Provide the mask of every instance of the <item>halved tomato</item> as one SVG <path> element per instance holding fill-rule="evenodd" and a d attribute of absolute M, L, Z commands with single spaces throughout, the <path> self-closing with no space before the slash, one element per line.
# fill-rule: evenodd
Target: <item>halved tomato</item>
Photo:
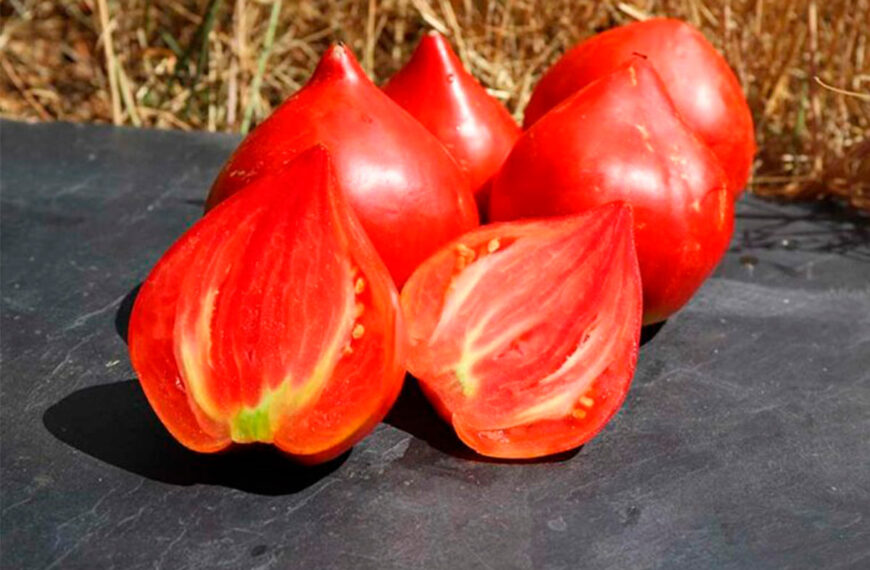
<path fill-rule="evenodd" d="M 577 448 L 599 432 L 623 402 L 635 369 L 641 323 L 641 286 L 633 238 L 630 206 L 613 202 L 580 215 L 565 218 L 495 224 L 472 230 L 440 250 L 417 269 L 400 294 L 408 329 L 409 355 L 406 364 L 438 411 L 453 426 L 460 439 L 483 455 L 504 458 L 533 458 Z"/>
<path fill-rule="evenodd" d="M 303 462 L 316 463 L 337 456 L 369 432 L 385 414 L 400 391 L 404 372 L 401 365 L 403 339 L 397 294 L 387 271 L 338 188 L 327 152 L 319 146 L 303 154 L 279 172 L 261 178 L 216 207 L 185 233 L 161 258 L 141 288 L 130 319 L 129 336 L 130 357 L 149 402 L 165 426 L 180 443 L 197 452 L 217 452 L 233 443 L 270 442 Z"/>

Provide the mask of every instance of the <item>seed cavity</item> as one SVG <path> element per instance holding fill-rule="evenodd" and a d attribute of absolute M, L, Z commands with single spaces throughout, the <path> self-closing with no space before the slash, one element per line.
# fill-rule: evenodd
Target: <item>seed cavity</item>
<path fill-rule="evenodd" d="M 476 252 L 464 244 L 459 243 L 456 247 L 456 251 L 458 256 L 456 262 L 456 270 L 460 271 L 464 269 L 476 259 Z"/>
<path fill-rule="evenodd" d="M 578 404 L 586 408 L 592 408 L 595 402 L 593 399 L 587 396 L 581 396 L 578 400 Z M 579 408 L 575 408 L 572 412 L 572 416 L 578 419 L 582 419 L 586 418 L 588 414 L 586 410 Z"/>
<path fill-rule="evenodd" d="M 650 141 L 650 135 L 648 131 L 644 125 L 636 124 L 635 126 L 639 133 L 640 133 L 646 147 L 650 152 L 654 152 L 654 149 Z"/>
<path fill-rule="evenodd" d="M 457 252 L 460 257 L 470 262 L 476 258 L 476 254 L 474 250 L 463 244 L 457 244 Z"/>
<path fill-rule="evenodd" d="M 641 135 L 644 140 L 649 140 L 650 136 L 649 132 L 644 125 L 639 124 L 635 124 L 635 126 L 638 131 Z"/>

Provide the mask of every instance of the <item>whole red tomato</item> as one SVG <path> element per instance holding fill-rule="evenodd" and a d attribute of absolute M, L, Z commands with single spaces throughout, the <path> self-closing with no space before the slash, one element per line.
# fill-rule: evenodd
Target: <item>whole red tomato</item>
<path fill-rule="evenodd" d="M 478 223 L 476 207 L 466 178 L 440 142 L 369 80 L 347 47 L 339 44 L 328 49 L 308 83 L 286 101 L 245 139 L 226 164 L 212 187 L 206 207 L 210 208 L 263 174 L 280 167 L 302 151 L 317 143 L 324 144 L 332 153 L 338 178 L 362 224 L 399 287 L 420 262 L 440 246 Z"/>
<path fill-rule="evenodd" d="M 578 447 L 599 432 L 620 406 L 628 390 L 636 362 L 641 321 L 641 286 L 632 234 L 631 209 L 616 202 L 572 217 L 495 224 L 472 230 L 439 250 L 416 270 L 400 294 L 409 337 L 407 365 L 439 413 L 451 424 L 462 441 L 483 455 L 505 458 L 528 458 L 544 456 Z"/>
<path fill-rule="evenodd" d="M 521 136 L 493 183 L 490 215 L 493 220 L 562 215 L 586 210 L 618 199 L 633 205 L 636 240 L 644 293 L 644 323 L 662 321 L 686 303 L 719 261 L 730 241 L 733 225 L 733 203 L 727 191 L 727 180 L 715 156 L 679 117 L 654 69 L 643 59 L 637 58 L 619 70 L 593 82 L 544 116 Z"/>
<path fill-rule="evenodd" d="M 522 131 L 501 103 L 492 97 L 464 67 L 443 36 L 433 31 L 423 37 L 409 62 L 384 85 L 384 92 L 418 120 L 440 140 L 470 178 L 471 186 L 482 215 L 486 212 L 491 178 L 498 170 Z"/>
<path fill-rule="evenodd" d="M 652 19 L 614 28 L 582 42 L 570 50 L 547 71 L 536 87 L 525 111 L 525 128 L 529 127 L 559 103 L 591 82 L 616 70 L 637 54 L 647 57 L 661 77 L 674 104 L 685 121 L 704 141 L 719 159 L 729 179 L 729 188 L 735 199 L 743 192 L 750 175 L 754 153 L 756 149 L 752 117 L 739 82 L 725 60 L 697 29 L 682 21 L 671 19 Z"/>
<path fill-rule="evenodd" d="M 401 388 L 404 372 L 401 364 L 404 339 L 396 291 L 388 273 L 339 189 L 326 150 L 320 147 L 301 154 L 287 166 L 259 179 L 222 203 L 188 230 L 162 257 L 144 283 L 135 302 L 128 331 L 131 361 L 151 406 L 172 435 L 183 445 L 198 452 L 216 452 L 234 443 L 271 443 L 305 463 L 317 463 L 337 456 L 369 432 L 386 413 Z"/>

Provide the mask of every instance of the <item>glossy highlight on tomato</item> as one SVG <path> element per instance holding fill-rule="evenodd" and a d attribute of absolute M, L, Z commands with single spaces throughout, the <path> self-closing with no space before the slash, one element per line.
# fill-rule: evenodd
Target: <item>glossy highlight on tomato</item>
<path fill-rule="evenodd" d="M 338 179 L 362 224 L 399 287 L 418 264 L 443 244 L 478 224 L 478 215 L 468 181 L 441 143 L 411 116 L 389 98 L 368 79 L 348 48 L 337 43 L 326 51 L 308 83 L 278 108 L 244 140 L 225 165 L 211 189 L 206 208 L 211 208 L 258 177 L 282 166 L 302 151 L 315 144 L 324 144 L 332 154 Z"/>
<path fill-rule="evenodd" d="M 715 156 L 681 120 L 653 68 L 643 58 L 636 58 L 621 69 L 587 86 L 543 117 L 520 138 L 493 184 L 490 213 L 492 221 L 579 213 L 618 199 L 633 205 L 636 241 L 644 291 L 644 321 L 648 324 L 663 320 L 683 306 L 713 270 L 728 246 L 733 228 L 733 203 L 727 191 L 727 180 Z"/>
<path fill-rule="evenodd" d="M 636 362 L 641 322 L 641 287 L 633 239 L 630 207 L 622 203 L 612 203 L 572 217 L 495 224 L 472 230 L 438 251 L 414 272 L 401 293 L 401 305 L 406 318 L 409 341 L 407 366 L 440 414 L 451 424 L 462 441 L 481 454 L 501 458 L 535 458 L 576 448 L 597 434 L 619 408 L 629 388 Z"/>
<path fill-rule="evenodd" d="M 446 39 L 437 32 L 433 31 L 424 35 L 408 63 L 390 79 L 382 90 L 400 105 L 441 141 L 467 175 L 482 215 L 486 212 L 491 179 L 504 161 L 522 131 L 501 103 L 487 93 L 481 84 L 466 70 Z"/>
<path fill-rule="evenodd" d="M 538 83 L 526 108 L 524 126 L 528 128 L 558 104 L 590 83 L 618 69 L 638 54 L 647 58 L 661 77 L 677 110 L 685 121 L 715 153 L 729 178 L 729 188 L 734 199 L 743 192 L 750 175 L 756 149 L 752 116 L 738 79 L 725 60 L 696 28 L 680 20 L 659 18 L 633 23 L 609 30 L 585 40 L 570 50 L 547 71 Z"/>
<path fill-rule="evenodd" d="M 132 312 L 129 331 L 130 357 L 148 400 L 165 427 L 181 444 L 197 452 L 216 452 L 236 443 L 271 443 L 303 463 L 317 463 L 337 456 L 367 434 L 383 417 L 401 390 L 404 334 L 394 285 L 339 188 L 326 149 L 318 147 L 301 154 L 285 168 L 260 178 L 210 211 L 165 253 L 142 286 Z"/>

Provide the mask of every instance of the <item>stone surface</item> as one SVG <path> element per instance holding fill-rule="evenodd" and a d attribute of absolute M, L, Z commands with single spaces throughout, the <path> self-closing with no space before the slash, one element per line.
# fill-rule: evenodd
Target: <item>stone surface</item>
<path fill-rule="evenodd" d="M 316 470 L 296 467 L 269 449 L 254 448 L 216 456 L 197 456 L 176 445 L 152 414 L 132 373 L 122 337 L 134 289 L 168 245 L 199 216 L 208 186 L 238 138 L 214 135 L 0 122 L 0 185 L 2 189 L 2 341 L 0 496 L 3 568 L 202 568 L 544 569 L 869 568 L 870 560 L 870 231 L 867 218 L 824 205 L 780 205 L 747 197 L 740 204 L 734 246 L 716 273 L 683 311 L 670 320 L 643 346 L 634 385 L 622 410 L 599 436 L 576 453 L 545 462 L 512 464 L 483 461 L 463 448 L 410 384 L 387 421 L 348 455 Z"/>

